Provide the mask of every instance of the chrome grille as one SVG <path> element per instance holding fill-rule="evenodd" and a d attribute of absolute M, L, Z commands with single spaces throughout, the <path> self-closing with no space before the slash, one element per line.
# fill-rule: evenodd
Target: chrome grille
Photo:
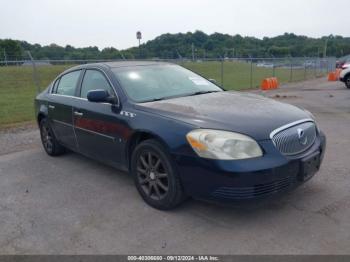
<path fill-rule="evenodd" d="M 313 145 L 316 138 L 317 133 L 315 123 L 312 121 L 302 122 L 302 123 L 298 122 L 293 125 L 290 124 L 286 126 L 278 129 L 271 133 L 271 138 L 276 147 L 282 154 L 287 155 L 293 155 L 298 154 L 303 152 Z"/>

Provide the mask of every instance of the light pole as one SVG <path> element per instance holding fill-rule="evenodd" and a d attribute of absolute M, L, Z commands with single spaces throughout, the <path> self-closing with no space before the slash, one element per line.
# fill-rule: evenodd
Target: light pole
<path fill-rule="evenodd" d="M 141 31 L 137 31 L 136 36 L 138 40 L 139 44 L 139 56 L 141 59 L 141 53 L 140 42 L 142 38 L 142 34 Z"/>

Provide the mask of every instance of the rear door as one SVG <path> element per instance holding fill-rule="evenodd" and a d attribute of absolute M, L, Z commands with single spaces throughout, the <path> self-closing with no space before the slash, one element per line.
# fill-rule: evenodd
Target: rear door
<path fill-rule="evenodd" d="M 77 148 L 76 138 L 75 137 L 73 123 L 73 117 L 72 113 L 73 105 L 80 99 L 76 96 L 77 92 L 78 84 L 79 83 L 82 70 L 76 70 L 63 75 L 58 79 L 56 81 L 52 90 L 48 106 L 49 111 L 48 112 L 50 122 L 56 137 L 63 145 L 71 149 L 76 150 Z"/>
<path fill-rule="evenodd" d="M 116 95 L 111 83 L 106 76 L 103 71 L 96 69 L 87 69 L 84 74 L 81 84 L 81 90 L 79 103 L 74 106 L 73 110 L 74 124 L 79 150 L 81 152 L 89 156 L 114 165 L 120 163 L 122 151 L 123 137 L 127 131 L 125 124 L 120 119 L 119 109 L 115 106 L 108 103 L 95 103 L 87 101 L 87 93 L 92 90 L 101 89 L 107 90 L 112 95 Z"/>

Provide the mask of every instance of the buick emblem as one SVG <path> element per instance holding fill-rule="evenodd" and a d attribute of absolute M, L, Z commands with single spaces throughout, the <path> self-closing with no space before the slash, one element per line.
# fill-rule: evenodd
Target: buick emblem
<path fill-rule="evenodd" d="M 302 145 L 306 145 L 308 140 L 306 135 L 305 134 L 304 130 L 300 128 L 297 129 L 297 130 L 299 142 Z"/>

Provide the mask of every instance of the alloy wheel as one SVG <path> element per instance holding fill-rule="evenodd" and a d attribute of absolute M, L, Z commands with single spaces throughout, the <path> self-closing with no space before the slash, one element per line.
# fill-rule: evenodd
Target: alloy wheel
<path fill-rule="evenodd" d="M 169 188 L 169 183 L 168 174 L 162 161 L 159 156 L 152 152 L 147 150 L 142 152 L 139 157 L 137 163 L 137 175 L 138 183 L 140 184 L 141 188 L 147 196 L 154 200 L 161 200 L 165 198 L 168 192 Z"/>
<path fill-rule="evenodd" d="M 43 124 L 41 130 L 41 134 L 42 142 L 45 148 L 48 152 L 52 152 L 53 148 L 53 137 L 50 129 L 47 124 Z"/>

